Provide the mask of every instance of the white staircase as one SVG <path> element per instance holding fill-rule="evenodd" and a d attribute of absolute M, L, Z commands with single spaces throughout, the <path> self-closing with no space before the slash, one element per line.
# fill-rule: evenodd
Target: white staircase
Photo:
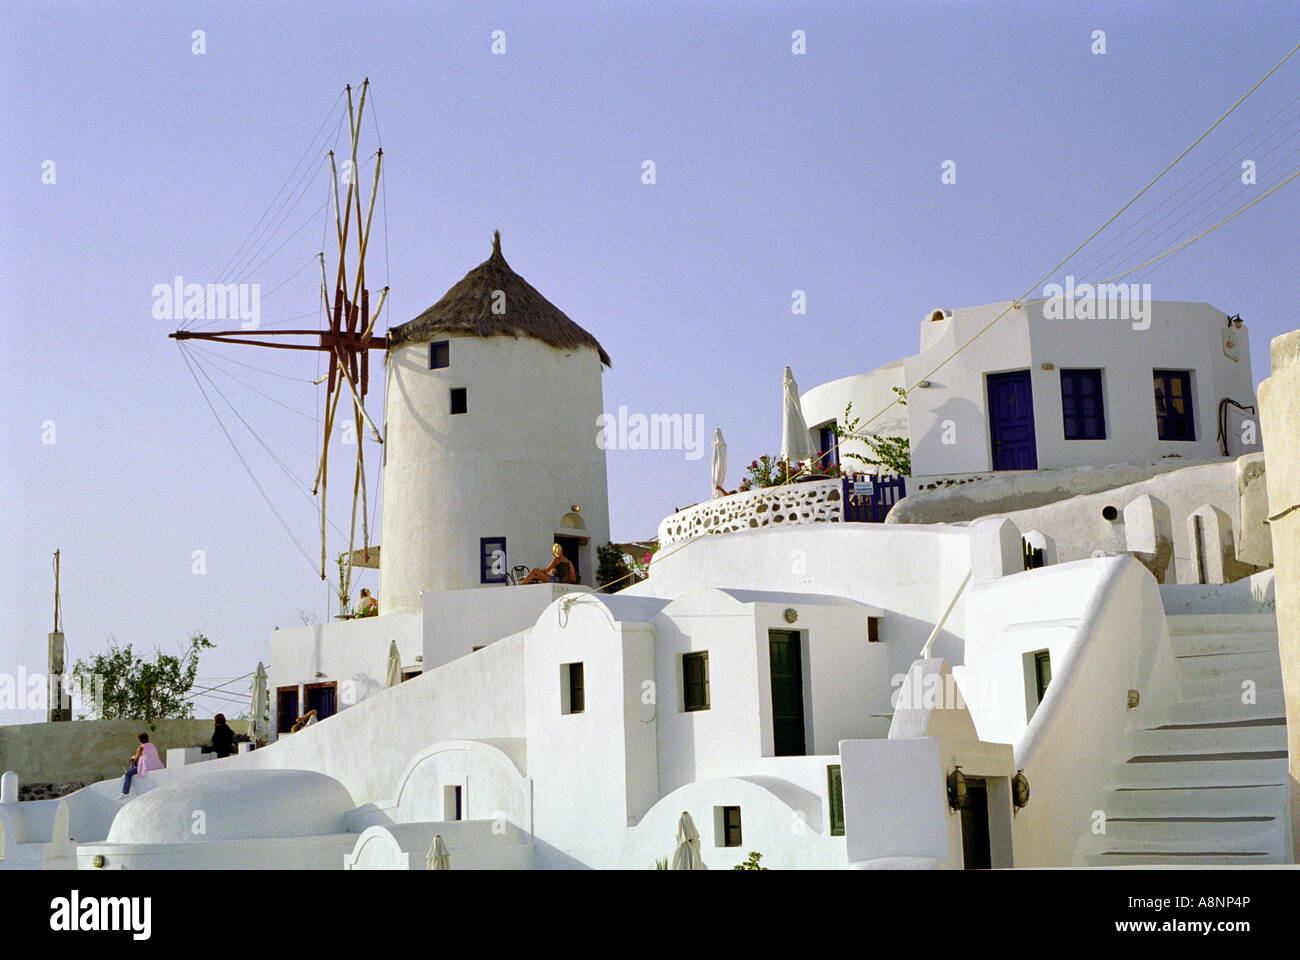
<path fill-rule="evenodd" d="M 1085 839 L 1084 862 L 1091 866 L 1182 865 L 1244 865 L 1292 863 L 1289 821 L 1287 743 L 1276 618 L 1268 613 L 1170 615 L 1167 619 L 1182 697 L 1172 706 L 1164 724 L 1131 731 L 1127 760 L 1116 767 L 1114 785 L 1104 799 L 1105 833 Z M 1247 695 L 1247 681 L 1253 684 L 1253 704 Z"/>

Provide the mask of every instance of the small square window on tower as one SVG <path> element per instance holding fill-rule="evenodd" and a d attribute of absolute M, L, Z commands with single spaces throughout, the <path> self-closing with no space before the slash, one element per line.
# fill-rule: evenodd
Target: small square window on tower
<path fill-rule="evenodd" d="M 430 344 L 430 369 L 443 369 L 449 367 L 449 341 L 438 341 Z"/>
<path fill-rule="evenodd" d="M 452 388 L 450 391 L 450 413 L 454 415 L 467 413 L 467 388 Z"/>

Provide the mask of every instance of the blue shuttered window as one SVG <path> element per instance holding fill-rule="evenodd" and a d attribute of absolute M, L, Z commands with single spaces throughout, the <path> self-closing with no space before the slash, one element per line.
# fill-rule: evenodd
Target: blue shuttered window
<path fill-rule="evenodd" d="M 1102 388 L 1102 373 L 1100 369 L 1061 369 L 1060 375 L 1064 429 L 1064 440 L 1102 439 L 1106 437 Z"/>

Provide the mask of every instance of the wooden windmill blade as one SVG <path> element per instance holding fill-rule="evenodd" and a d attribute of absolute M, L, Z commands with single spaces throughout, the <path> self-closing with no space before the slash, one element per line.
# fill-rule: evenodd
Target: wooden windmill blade
<path fill-rule="evenodd" d="M 369 292 L 365 285 L 365 258 L 378 188 L 383 150 L 377 151 L 369 208 L 363 215 L 361 192 L 357 184 L 359 139 L 369 82 L 367 77 L 362 86 L 359 100 L 354 110 L 351 85 L 346 87 L 350 140 L 350 165 L 346 195 L 341 197 L 334 151 L 328 152 L 335 215 L 338 264 L 331 293 L 324 253 L 320 253 L 321 295 L 328 308 L 326 330 L 239 330 L 208 332 L 177 330 L 169 336 L 177 340 L 198 339 L 282 349 L 322 351 L 328 354 L 328 372 L 316 383 L 325 382 L 325 415 L 319 462 L 312 492 L 320 497 L 321 559 L 320 577 L 326 580 L 326 548 L 328 470 L 330 443 L 345 386 L 351 397 L 357 449 L 348 558 L 340 593 L 347 593 L 355 544 L 357 503 L 361 503 L 363 551 L 369 552 L 369 522 L 362 432 L 367 425 L 381 445 L 385 440 L 363 405 L 369 386 L 369 350 L 387 350 L 387 338 L 372 333 L 389 289 L 384 286 L 373 314 L 370 309 Z M 357 251 L 356 266 L 349 298 L 347 247 L 353 231 L 354 211 Z M 279 337 L 311 338 L 314 342 L 283 342 Z"/>

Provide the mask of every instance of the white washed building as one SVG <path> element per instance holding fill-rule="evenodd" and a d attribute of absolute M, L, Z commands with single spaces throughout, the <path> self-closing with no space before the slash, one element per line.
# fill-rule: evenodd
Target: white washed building
<path fill-rule="evenodd" d="M 649 579 L 609 596 L 580 585 L 490 583 L 482 539 L 502 535 L 538 566 L 558 536 L 575 536 L 587 551 L 607 539 L 603 456 L 593 452 L 602 351 L 575 326 L 567 348 L 515 317 L 519 339 L 473 325 L 498 323 L 473 310 L 515 283 L 496 246 L 492 258 L 397 339 L 390 376 L 380 616 L 274 633 L 270 687 L 281 730 L 287 713 L 328 702 L 321 721 L 236 758 L 175 765 L 139 780 L 124 804 L 113 780 L 56 800 L 17 804 L 11 779 L 0 794 L 0 844 L 9 844 L 3 867 L 421 869 L 435 833 L 447 843 L 453 868 L 649 868 L 673 855 L 678 818 L 693 817 L 707 868 L 732 868 L 757 851 L 770 868 L 969 867 L 1290 863 L 1292 847 L 1284 718 L 1272 571 L 1237 559 L 1235 545 L 1259 507 L 1233 504 L 1232 460 L 1139 476 L 1018 511 L 959 523 L 851 523 L 840 479 L 719 497 L 664 519 Z M 1126 389 L 1154 414 L 1150 363 L 1189 370 L 1193 417 L 1220 395 L 1250 400 L 1247 351 L 1233 361 L 1207 307 L 1161 358 L 1118 355 L 1074 329 L 1046 355 L 1032 326 L 1002 364 L 976 357 L 960 379 L 914 392 L 905 411 L 919 456 L 936 456 L 931 427 L 942 416 L 981 440 L 960 470 L 987 471 L 990 451 L 978 401 L 988 372 L 1029 368 L 1037 437 L 1054 415 L 1042 401 L 1068 364 L 1101 363 L 1106 422 L 1125 421 Z M 459 435 L 452 391 L 466 387 L 467 409 L 496 368 L 538 384 L 564 372 L 577 380 L 568 417 L 522 415 L 540 445 L 567 450 L 591 476 L 537 459 L 517 466 L 498 447 L 476 459 L 471 432 Z M 1163 441 L 1128 434 L 1128 422 L 1094 443 L 1095 458 L 1149 456 Z M 929 320 L 925 350 L 940 351 L 979 319 Z M 558 486 L 501 506 L 521 481 L 515 471 L 550 471 Z M 396 640 L 407 680 L 389 689 L 383 684 L 388 648 Z M 808 407 L 843 412 L 833 383 L 809 392 Z M 522 388 L 487 421 L 502 420 L 533 394 Z M 1203 420 L 1179 449 L 1205 456 Z M 1173 535 L 1170 503 L 1189 539 Z M 184 817 L 203 810 L 202 832 Z"/>
<path fill-rule="evenodd" d="M 801 402 L 811 431 L 825 450 L 823 430 L 853 404 L 853 415 L 867 421 L 895 400 L 894 388 L 911 388 L 905 405 L 895 405 L 866 428 L 873 434 L 908 437 L 914 478 L 1095 465 L 1144 463 L 1170 457 L 1200 459 L 1260 452 L 1258 413 L 1254 394 L 1247 329 L 1208 304 L 1164 301 L 1147 302 L 1145 317 L 1135 322 L 1127 312 L 1112 319 L 1055 318 L 1051 300 L 932 311 L 921 323 L 920 352 L 869 372 L 822 384 L 805 392 Z M 960 348 L 961 352 L 932 376 L 929 372 Z M 864 452 L 861 444 L 848 443 L 843 452 Z"/>

